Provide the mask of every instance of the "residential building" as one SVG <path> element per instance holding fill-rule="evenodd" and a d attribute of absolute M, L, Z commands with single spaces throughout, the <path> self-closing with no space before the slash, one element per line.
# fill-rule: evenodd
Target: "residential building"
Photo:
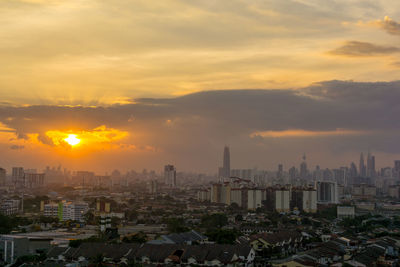
<path fill-rule="evenodd" d="M 317 203 L 322 204 L 334 204 L 338 203 L 338 193 L 337 184 L 336 182 L 320 181 L 316 181 L 315 183 L 315 187 L 317 191 Z"/>
<path fill-rule="evenodd" d="M 166 165 L 164 168 L 164 183 L 169 187 L 176 187 L 177 183 L 176 178 L 176 170 L 174 166 L 172 165 Z"/>

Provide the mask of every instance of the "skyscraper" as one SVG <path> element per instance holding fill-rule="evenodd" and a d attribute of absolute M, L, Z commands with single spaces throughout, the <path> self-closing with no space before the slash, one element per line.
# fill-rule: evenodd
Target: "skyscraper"
<path fill-rule="evenodd" d="M 360 156 L 359 169 L 359 176 L 364 177 L 366 177 L 366 168 L 365 166 L 363 153 L 362 152 Z"/>
<path fill-rule="evenodd" d="M 164 168 L 164 180 L 166 185 L 170 187 L 176 187 L 176 170 L 174 166 L 172 165 L 166 165 Z"/>
<path fill-rule="evenodd" d="M 400 178 L 400 160 L 395 160 L 394 163 L 393 176 L 396 178 Z"/>
<path fill-rule="evenodd" d="M 375 156 L 371 155 L 369 151 L 368 153 L 367 161 L 366 176 L 369 177 L 375 177 Z"/>
<path fill-rule="evenodd" d="M 6 170 L 2 168 L 0 168 L 0 186 L 5 186 L 6 184 Z"/>
<path fill-rule="evenodd" d="M 353 161 L 350 166 L 350 169 L 349 174 L 351 178 L 352 178 L 356 177 L 358 173 L 357 170 L 356 165 Z"/>
<path fill-rule="evenodd" d="M 26 186 L 25 185 L 25 175 L 23 167 L 13 167 L 12 170 L 12 182 L 13 182 L 15 186 L 22 187 Z"/>
<path fill-rule="evenodd" d="M 279 179 L 283 177 L 283 164 L 279 164 L 278 167 L 277 178 Z"/>
<path fill-rule="evenodd" d="M 228 146 L 226 146 L 224 147 L 223 162 L 223 167 L 219 168 L 219 177 L 228 178 L 230 177 L 230 151 Z"/>
<path fill-rule="evenodd" d="M 303 179 L 307 179 L 308 175 L 307 165 L 306 160 L 306 155 L 304 154 L 302 158 L 303 160 L 303 161 L 300 166 L 300 178 Z"/>

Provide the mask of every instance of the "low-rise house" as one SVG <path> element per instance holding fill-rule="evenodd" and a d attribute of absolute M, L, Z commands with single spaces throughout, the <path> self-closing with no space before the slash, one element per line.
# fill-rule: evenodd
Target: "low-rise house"
<path fill-rule="evenodd" d="M 147 265 L 171 265 L 190 266 L 194 265 L 207 266 L 252 266 L 255 256 L 254 250 L 249 245 L 230 245 L 208 244 L 198 245 L 158 244 L 130 244 L 84 243 L 77 248 L 54 248 L 49 251 L 47 262 L 55 265 L 59 265 L 69 263 L 79 263 L 81 266 L 99 257 L 109 266 L 119 266 L 133 261 Z"/>
<path fill-rule="evenodd" d="M 294 231 L 281 231 L 274 233 L 263 233 L 254 235 L 250 237 L 250 243 L 253 249 L 260 254 L 262 253 L 265 256 L 274 254 L 285 255 L 292 254 L 297 252 L 298 248 L 302 247 L 303 236 L 300 232 Z"/>
<path fill-rule="evenodd" d="M 186 244 L 190 245 L 195 242 L 199 243 L 203 243 L 207 241 L 209 238 L 193 230 L 188 232 L 182 233 L 175 233 L 167 235 L 163 235 L 158 239 L 149 241 L 148 243 L 151 244 Z"/>

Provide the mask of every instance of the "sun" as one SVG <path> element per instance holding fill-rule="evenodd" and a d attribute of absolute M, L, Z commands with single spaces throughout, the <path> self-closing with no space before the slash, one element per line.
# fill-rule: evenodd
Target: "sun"
<path fill-rule="evenodd" d="M 76 134 L 69 134 L 67 138 L 64 139 L 64 141 L 68 143 L 70 146 L 74 146 L 78 145 L 81 141 L 82 140 L 78 139 Z"/>

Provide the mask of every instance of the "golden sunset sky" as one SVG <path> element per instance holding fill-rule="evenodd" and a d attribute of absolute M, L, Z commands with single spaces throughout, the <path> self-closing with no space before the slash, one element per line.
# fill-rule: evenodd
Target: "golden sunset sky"
<path fill-rule="evenodd" d="M 400 113 L 392 99 L 399 93 L 400 61 L 400 1 L 365 0 L 166 0 L 1 0 L 0 6 L 0 151 L 4 156 L 0 165 L 8 167 L 18 165 L 41 168 L 48 164 L 63 164 L 68 167 L 99 170 L 141 168 L 161 169 L 163 164 L 174 163 L 180 169 L 211 172 L 217 170 L 224 144 L 231 145 L 233 165 L 239 168 L 274 168 L 277 163 L 298 164 L 304 151 L 308 153 L 311 162 L 329 167 L 357 160 L 359 152 L 370 149 L 382 158 L 382 165 L 389 164 L 400 154 L 394 140 L 400 129 L 395 120 Z M 62 140 L 67 134 L 77 134 L 83 141 L 73 149 Z"/>

